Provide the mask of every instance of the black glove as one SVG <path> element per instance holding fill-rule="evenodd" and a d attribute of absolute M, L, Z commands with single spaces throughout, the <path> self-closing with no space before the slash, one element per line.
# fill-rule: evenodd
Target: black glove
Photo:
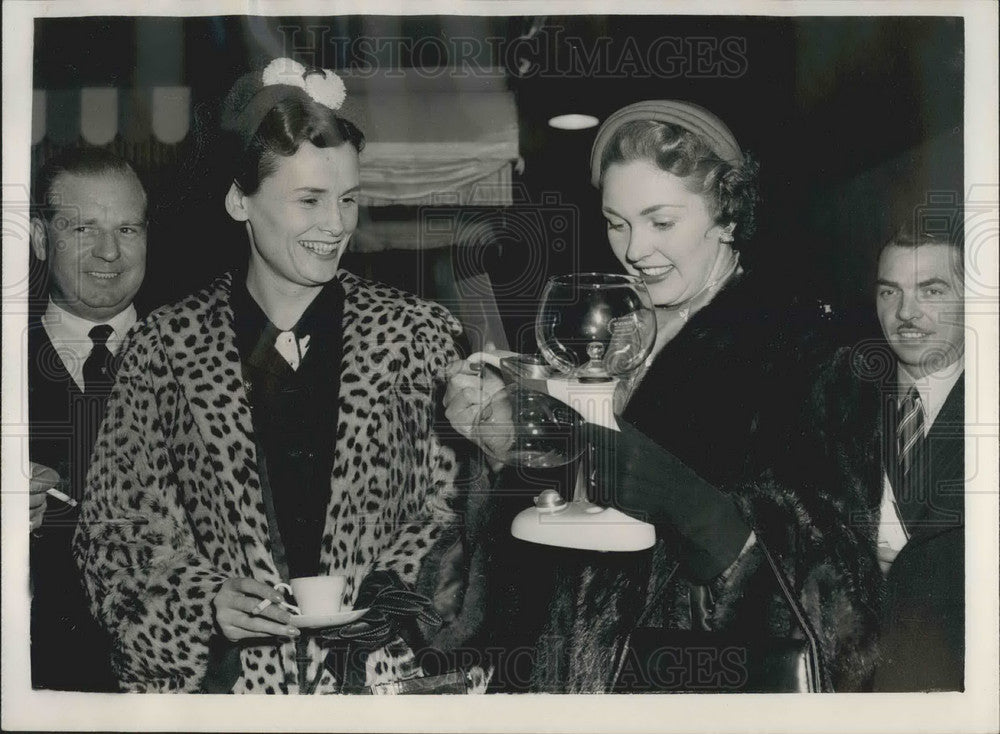
<path fill-rule="evenodd" d="M 358 621 L 334 629 L 326 636 L 339 638 L 363 649 L 374 650 L 387 644 L 398 635 L 411 638 L 417 633 L 413 623 L 419 621 L 430 628 L 439 626 L 443 623 L 434 609 L 431 600 L 408 589 L 393 571 L 376 571 L 368 575 L 362 583 L 355 602 L 355 608 L 369 608 L 368 612 Z"/>
<path fill-rule="evenodd" d="M 599 496 L 591 497 L 596 503 L 615 508 L 640 520 L 670 527 L 682 537 L 681 561 L 688 576 L 696 582 L 706 582 L 725 570 L 736 560 L 751 531 L 732 499 L 694 472 L 691 468 L 628 423 L 621 421 L 620 433 L 588 423 L 587 428 L 596 447 L 597 479 L 595 485 Z"/>
<path fill-rule="evenodd" d="M 363 617 L 352 623 L 320 632 L 320 636 L 327 640 L 331 648 L 325 659 L 325 666 L 341 683 L 342 691 L 354 690 L 359 692 L 365 690 L 365 661 L 369 653 L 390 643 L 397 637 L 402 637 L 413 651 L 419 648 L 413 643 L 421 637 L 414 623 L 418 620 L 431 627 L 438 627 L 443 623 L 429 599 L 408 589 L 394 571 L 374 571 L 363 580 L 354 604 L 355 609 L 369 608 Z"/>

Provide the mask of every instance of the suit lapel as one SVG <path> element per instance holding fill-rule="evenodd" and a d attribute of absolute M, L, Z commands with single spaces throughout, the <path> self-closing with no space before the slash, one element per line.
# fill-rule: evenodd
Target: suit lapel
<path fill-rule="evenodd" d="M 929 537 L 945 530 L 963 526 L 964 520 L 964 374 L 952 389 L 928 433 L 925 464 L 922 468 L 925 473 L 927 503 L 911 533 L 911 538 Z"/>
<path fill-rule="evenodd" d="M 28 339 L 28 396 L 29 454 L 32 461 L 51 467 L 70 483 L 70 492 L 77 497 L 82 496 L 86 466 L 90 454 L 82 445 L 90 441 L 90 437 L 80 440 L 83 429 L 82 415 L 75 415 L 84 395 L 70 375 L 40 320 L 33 320 L 29 326 Z"/>
<path fill-rule="evenodd" d="M 46 332 L 43 324 L 39 321 L 33 322 L 29 330 L 29 368 L 30 380 L 29 384 L 33 389 L 35 385 L 44 385 L 46 391 L 55 386 L 61 386 L 63 394 L 83 394 L 72 378 Z"/>
<path fill-rule="evenodd" d="M 952 389 L 927 436 L 924 449 L 915 468 L 920 473 L 921 481 L 913 491 L 900 492 L 894 487 L 895 496 L 903 524 L 911 541 L 934 536 L 946 530 L 962 526 L 964 513 L 964 374 Z M 894 391 L 886 391 L 883 400 L 883 457 L 888 461 L 895 461 L 895 453 L 889 449 L 889 442 L 895 440 L 895 430 L 889 417 L 892 411 L 888 401 L 897 397 Z"/>

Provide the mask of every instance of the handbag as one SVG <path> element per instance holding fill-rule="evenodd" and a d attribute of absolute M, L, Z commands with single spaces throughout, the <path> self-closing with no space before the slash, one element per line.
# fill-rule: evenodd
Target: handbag
<path fill-rule="evenodd" d="M 634 628 L 625 638 L 610 690 L 617 693 L 686 692 L 732 692 L 753 693 L 776 692 L 818 692 L 828 689 L 817 637 L 788 580 L 768 548 L 758 539 L 757 543 L 773 572 L 779 588 L 802 633 L 802 638 L 782 637 L 767 637 L 752 639 L 738 633 L 655 628 L 643 626 L 643 619 L 661 596 L 679 565 L 675 565 Z"/>

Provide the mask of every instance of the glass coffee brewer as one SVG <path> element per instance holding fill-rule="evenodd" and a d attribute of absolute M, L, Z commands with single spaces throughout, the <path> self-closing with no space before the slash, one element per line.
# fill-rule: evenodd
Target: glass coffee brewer
<path fill-rule="evenodd" d="M 547 282 L 535 323 L 535 335 L 542 357 L 505 352 L 481 352 L 472 356 L 471 363 L 484 362 L 501 371 L 506 386 L 489 400 L 479 413 L 473 431 L 478 442 L 490 457 L 501 463 L 539 469 L 556 467 L 581 459 L 572 498 L 569 502 L 555 489 L 546 489 L 534 498 L 534 506 L 521 511 L 512 522 L 511 533 L 519 539 L 547 545 L 599 551 L 638 551 L 654 545 L 654 526 L 588 500 L 588 489 L 596 481 L 595 456 L 605 452 L 594 425 L 618 431 L 614 413 L 615 393 L 622 381 L 642 366 L 652 350 L 657 329 L 650 296 L 641 280 L 629 275 L 586 273 L 554 277 Z"/>

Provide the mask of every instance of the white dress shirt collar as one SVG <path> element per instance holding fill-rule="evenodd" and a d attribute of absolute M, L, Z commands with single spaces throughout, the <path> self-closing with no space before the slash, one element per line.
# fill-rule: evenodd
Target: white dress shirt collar
<path fill-rule="evenodd" d="M 102 323 L 111 326 L 113 331 L 106 344 L 111 354 L 117 354 L 125 335 L 137 320 L 137 313 L 133 304 L 109 320 L 101 322 L 93 322 L 75 315 L 58 305 L 50 299 L 41 320 L 44 329 L 67 371 L 80 389 L 84 389 L 83 366 L 93 347 L 89 334 L 92 328 Z"/>

